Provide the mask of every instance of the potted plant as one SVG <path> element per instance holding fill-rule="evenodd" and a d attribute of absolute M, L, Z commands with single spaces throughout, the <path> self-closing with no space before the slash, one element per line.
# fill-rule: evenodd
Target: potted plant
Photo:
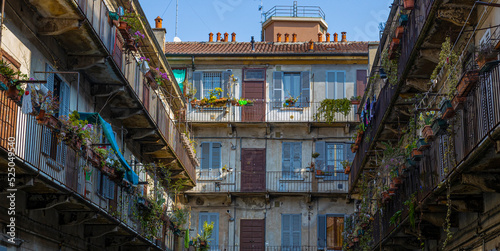
<path fill-rule="evenodd" d="M 42 95 L 41 93 L 38 93 L 39 107 L 38 106 L 39 111 L 36 119 L 39 124 L 47 126 L 52 129 L 60 129 L 60 123 L 58 119 L 54 115 L 59 109 L 59 102 L 58 98 L 53 96 L 51 91 L 48 91 L 46 95 Z"/>
<path fill-rule="evenodd" d="M 351 152 L 354 153 L 358 150 L 359 146 L 358 144 L 351 144 Z"/>
<path fill-rule="evenodd" d="M 169 79 L 168 74 L 166 73 L 160 72 L 162 71 L 158 68 L 154 69 L 156 70 L 155 81 L 158 85 L 162 86 L 164 81 L 168 81 Z"/>
<path fill-rule="evenodd" d="M 433 111 L 427 111 L 429 112 L 421 113 L 419 117 L 420 122 L 425 126 L 422 129 L 422 134 L 426 141 L 430 141 L 433 140 L 434 136 L 431 125 L 432 123 L 432 119 L 434 118 L 435 114 L 435 112 Z"/>
<path fill-rule="evenodd" d="M 350 100 L 352 105 L 359 105 L 361 100 L 361 96 L 352 96 Z"/>
<path fill-rule="evenodd" d="M 412 10 L 414 7 L 414 0 L 404 0 L 403 5 L 404 3 L 403 7 L 404 5 L 404 9 L 408 10 Z"/>
<path fill-rule="evenodd" d="M 462 97 L 465 97 L 479 80 L 479 70 L 468 70 L 462 75 L 461 79 L 456 87 L 458 95 Z"/>
<path fill-rule="evenodd" d="M 437 136 L 437 135 L 441 135 L 445 133 L 448 126 L 448 123 L 444 120 L 440 118 L 436 118 L 432 123 L 431 127 L 432 127 L 433 134 Z"/>
<path fill-rule="evenodd" d="M 346 160 L 345 160 L 340 163 L 343 167 L 344 168 L 344 172 L 345 174 L 349 174 L 351 170 L 351 165 L 350 161 Z"/>
<path fill-rule="evenodd" d="M 404 26 L 398 26 L 396 29 L 395 33 L 395 37 L 399 39 L 403 39 L 402 38 L 404 31 Z"/>
<path fill-rule="evenodd" d="M 420 151 L 416 148 L 414 148 L 413 150 L 412 148 L 411 155 L 411 159 L 415 161 L 420 161 L 422 157 L 422 151 Z"/>
<path fill-rule="evenodd" d="M 478 65 L 481 72 L 483 72 L 487 71 L 493 66 L 498 63 L 498 52 L 494 50 L 493 46 L 489 42 L 485 44 L 481 44 L 476 61 Z"/>
<path fill-rule="evenodd" d="M 458 96 L 460 95 L 455 95 L 451 101 L 453 109 L 456 111 L 459 109 L 461 109 L 463 107 L 463 103 L 465 102 L 467 98 L 466 97 Z"/>
<path fill-rule="evenodd" d="M 283 104 L 283 107 L 292 107 L 296 105 L 294 104 L 298 101 L 298 97 L 294 97 L 290 95 L 288 98 L 286 98 Z"/>
<path fill-rule="evenodd" d="M 426 140 L 425 138 L 420 138 L 417 142 L 417 149 L 420 151 L 422 151 L 430 147 L 430 145 Z"/>
<path fill-rule="evenodd" d="M 447 99 L 443 99 L 441 102 L 440 109 L 440 111 L 442 115 L 442 119 L 447 119 L 451 118 L 455 115 L 455 111 L 452 106 L 451 102 Z"/>

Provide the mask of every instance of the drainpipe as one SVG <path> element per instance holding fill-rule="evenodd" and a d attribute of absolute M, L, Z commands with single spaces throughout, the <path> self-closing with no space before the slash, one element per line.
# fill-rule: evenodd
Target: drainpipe
<path fill-rule="evenodd" d="M 4 58 L 3 57 L 3 54 L 1 48 L 2 39 L 3 31 L 4 18 L 4 14 L 5 2 L 7 0 L 2 0 L 1 12 L 0 25 L 0 59 Z"/>

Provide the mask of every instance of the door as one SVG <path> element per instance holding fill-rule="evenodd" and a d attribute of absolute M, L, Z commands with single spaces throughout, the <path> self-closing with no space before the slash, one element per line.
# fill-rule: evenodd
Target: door
<path fill-rule="evenodd" d="M 355 96 L 358 96 L 363 97 L 367 82 L 367 71 L 365 70 L 357 70 L 356 87 L 356 92 Z"/>
<path fill-rule="evenodd" d="M 243 91 L 242 95 L 244 99 L 252 100 L 255 104 L 252 106 L 242 106 L 242 122 L 264 122 L 265 118 L 265 70 L 261 69 L 246 69 L 244 72 Z"/>
<path fill-rule="evenodd" d="M 240 219 L 240 243 L 241 251 L 257 251 L 265 249 L 265 219 L 260 220 Z"/>
<path fill-rule="evenodd" d="M 265 166 L 266 160 L 265 149 L 242 149 L 241 156 L 241 164 L 242 168 L 241 181 L 241 192 L 261 192 L 265 191 L 266 178 L 265 177 L 266 170 Z"/>

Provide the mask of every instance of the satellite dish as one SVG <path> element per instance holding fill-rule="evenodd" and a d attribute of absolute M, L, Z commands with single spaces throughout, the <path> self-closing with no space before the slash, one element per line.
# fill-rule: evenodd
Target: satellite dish
<path fill-rule="evenodd" d="M 174 37 L 173 42 L 181 42 L 181 39 L 178 37 Z"/>

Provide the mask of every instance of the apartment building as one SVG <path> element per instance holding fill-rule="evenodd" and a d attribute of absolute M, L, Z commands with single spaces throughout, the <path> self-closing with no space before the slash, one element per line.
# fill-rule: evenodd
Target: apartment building
<path fill-rule="evenodd" d="M 350 146 L 355 125 L 359 123 L 355 99 L 351 105 L 350 98 L 364 92 L 370 60 L 369 50 L 376 50 L 377 43 L 348 41 L 345 32 L 341 42 L 337 36 L 330 40 L 330 34 L 319 34 L 314 29 L 315 41 L 296 41 L 302 30 L 291 27 L 289 31 L 272 35 L 277 42 L 237 42 L 236 33 L 210 34 L 208 42 L 167 42 L 164 47 L 167 58 L 173 69 L 184 73 L 185 95 L 190 99 L 188 108 L 181 116 L 192 131 L 200 164 L 196 171 L 197 186 L 183 193 L 183 204 L 191 210 L 191 235 L 200 233 L 204 222 L 214 222 L 214 231 L 210 243 L 211 249 L 222 250 L 323 249 L 338 250 L 342 249 L 344 216 L 353 212 L 354 207 L 347 198 L 348 178 L 340 162 L 354 158 Z M 324 100 L 333 102 L 347 101 L 347 110 L 343 113 L 327 109 L 333 117 L 325 119 L 319 111 Z M 274 12 L 284 15 L 298 27 L 306 27 L 305 20 L 290 13 Z M 278 16 L 268 11 L 266 22 Z M 311 16 L 326 24 L 323 16 Z M 285 9 L 299 9 L 305 7 L 293 6 Z M 311 7 L 321 14 L 321 7 Z"/>
<path fill-rule="evenodd" d="M 48 0 L 38 1 L 6 0 L 4 21 L 2 30 L 0 112 L 0 195 L 0 223 L 1 227 L 0 250 L 174 250 L 177 228 L 169 217 L 175 206 L 175 199 L 169 184 L 182 182 L 185 188 L 194 187 L 196 180 L 195 170 L 198 163 L 186 136 L 187 130 L 176 123 L 175 113 L 187 104 L 162 51 L 162 47 L 155 37 L 164 38 L 165 34 L 159 23 L 154 32 L 146 21 L 138 1 Z"/>
<path fill-rule="evenodd" d="M 345 231 L 347 247 L 352 250 L 497 250 L 499 241 L 498 227 L 499 217 L 498 207 L 499 111 L 499 28 L 499 1 L 406 1 L 395 0 L 385 27 L 367 88 L 361 104 L 376 98 L 376 103 L 363 112 L 372 115 L 363 119 L 366 128 L 357 134 L 356 146 L 357 150 L 350 176 L 349 194 L 358 200 L 357 213 L 351 216 Z"/>

